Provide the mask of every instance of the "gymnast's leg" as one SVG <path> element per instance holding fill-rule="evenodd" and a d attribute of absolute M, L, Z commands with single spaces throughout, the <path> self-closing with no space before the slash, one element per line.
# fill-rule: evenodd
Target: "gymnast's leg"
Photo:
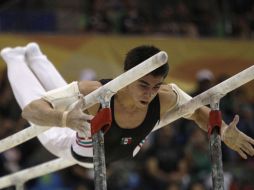
<path fill-rule="evenodd" d="M 21 108 L 22 109 L 28 104 L 32 101 L 41 97 L 45 92 L 45 91 L 34 75 L 28 67 L 25 61 L 25 48 L 23 47 L 18 47 L 14 48 L 6 48 L 1 51 L 1 55 L 7 65 L 8 78 L 14 94 L 17 101 Z"/>
<path fill-rule="evenodd" d="M 63 78 L 53 65 L 47 58 L 47 56 L 42 53 L 37 43 L 29 43 L 26 47 L 26 57 L 27 63 L 29 67 L 34 74 L 38 79 L 43 87 L 47 91 L 67 85 L 66 81 Z"/>
<path fill-rule="evenodd" d="M 22 109 L 33 100 L 41 98 L 45 94 L 45 90 L 37 79 L 27 65 L 25 61 L 25 47 L 17 47 L 15 48 L 6 48 L 1 51 L 1 55 L 7 65 L 8 74 L 8 78 L 14 94 L 16 99 L 18 103 Z M 44 146 L 52 153 L 58 156 L 63 155 L 69 155 L 67 154 L 61 154 L 65 150 L 69 150 L 72 142 L 75 137 L 75 132 L 71 130 L 66 128 L 62 134 L 57 133 L 58 137 L 60 136 L 60 138 L 57 138 L 51 134 L 55 134 L 49 131 L 52 129 L 50 129 L 40 135 L 39 139 Z M 64 144 L 62 140 L 62 139 L 64 139 Z M 69 153 L 69 154 L 71 158 L 71 154 Z"/>
<path fill-rule="evenodd" d="M 25 58 L 26 48 L 22 47 L 18 47 L 14 48 L 6 48 L 1 51 L 1 55 L 7 65 L 8 73 L 8 77 L 16 99 L 22 109 L 33 100 L 41 98 L 44 94 L 45 90 L 41 85 L 42 81 L 46 88 L 56 88 L 59 84 L 59 86 L 67 84 L 65 82 L 50 62 L 47 62 L 46 58 L 41 59 L 40 62 L 37 60 L 39 64 L 33 66 L 39 66 L 39 68 L 43 68 L 45 73 L 50 73 L 51 77 L 55 74 L 56 78 L 52 78 L 53 82 L 54 86 L 52 84 L 50 87 L 50 81 L 47 81 L 45 76 L 47 76 L 34 67 L 33 71 L 38 74 L 39 72 L 41 76 L 40 75 L 41 82 L 39 82 L 37 78 L 34 74 L 29 68 L 26 62 Z M 57 156 L 62 157 L 68 159 L 73 159 L 71 152 L 71 145 L 74 144 L 76 145 L 76 132 L 68 128 L 62 128 L 54 127 L 37 136 L 44 146 L 52 153 Z M 91 167 L 91 164 L 80 163 L 86 167 Z M 92 150 L 90 147 L 89 151 L 89 155 L 92 155 Z M 43 63 L 46 63 L 44 67 Z"/>
<path fill-rule="evenodd" d="M 54 89 L 66 85 L 66 83 L 63 78 L 56 69 L 53 65 L 41 51 L 37 43 L 29 43 L 26 47 L 26 55 L 27 63 L 46 91 Z M 92 157 L 93 153 L 92 142 L 91 138 L 87 138 L 83 136 L 83 134 L 79 132 L 75 132 L 76 136 L 72 140 L 71 145 L 69 145 L 69 148 L 73 153 L 76 158 L 79 158 L 83 156 L 88 157 Z M 73 136 L 73 131 L 68 128 L 53 128 L 42 134 L 37 137 L 43 142 L 44 138 L 59 139 L 59 135 L 60 136 L 67 139 L 69 136 Z M 59 148 L 64 143 L 67 147 L 70 142 L 65 140 L 66 141 L 59 141 Z M 56 146 L 57 141 L 54 145 Z"/>

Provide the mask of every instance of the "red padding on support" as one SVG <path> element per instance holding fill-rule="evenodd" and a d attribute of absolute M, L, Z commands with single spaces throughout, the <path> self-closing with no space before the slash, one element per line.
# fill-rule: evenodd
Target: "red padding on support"
<path fill-rule="evenodd" d="M 222 116 L 221 111 L 217 110 L 211 110 L 209 114 L 209 118 L 208 131 L 208 136 L 210 139 L 210 136 L 214 128 L 217 127 L 221 128 L 222 122 Z"/>
<path fill-rule="evenodd" d="M 102 108 L 104 109 L 100 109 L 99 111 L 91 121 L 91 134 L 93 135 L 98 132 L 98 131 L 103 130 L 104 133 L 106 133 L 109 129 L 111 125 L 112 119 L 111 113 L 111 109 L 109 108 Z"/>

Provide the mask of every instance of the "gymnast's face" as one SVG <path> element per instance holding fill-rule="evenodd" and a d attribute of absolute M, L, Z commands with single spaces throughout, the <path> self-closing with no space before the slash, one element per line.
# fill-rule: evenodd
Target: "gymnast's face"
<path fill-rule="evenodd" d="M 159 89 L 162 84 L 164 79 L 163 76 L 159 76 L 147 75 L 143 77 L 134 82 L 128 86 L 129 92 L 135 103 L 138 107 L 146 107 L 153 99 L 157 94 Z"/>

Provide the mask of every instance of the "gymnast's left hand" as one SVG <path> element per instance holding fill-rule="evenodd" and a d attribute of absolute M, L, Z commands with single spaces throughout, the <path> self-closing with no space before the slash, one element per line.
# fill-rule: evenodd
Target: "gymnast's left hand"
<path fill-rule="evenodd" d="M 227 126 L 221 129 L 221 133 L 222 141 L 230 148 L 234 150 L 239 153 L 242 158 L 247 159 L 247 155 L 252 156 L 254 155 L 254 150 L 253 146 L 254 144 L 254 140 L 250 137 L 245 134 L 239 130 L 238 130 L 236 126 L 239 121 L 239 116 L 237 115 L 236 114 L 232 122 Z"/>

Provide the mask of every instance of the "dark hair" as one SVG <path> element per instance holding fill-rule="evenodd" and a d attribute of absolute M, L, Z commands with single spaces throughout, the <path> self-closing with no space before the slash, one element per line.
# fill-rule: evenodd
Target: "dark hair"
<path fill-rule="evenodd" d="M 127 54 L 124 63 L 124 71 L 126 71 L 134 67 L 147 59 L 161 51 L 161 50 L 153 46 L 144 45 L 131 49 Z M 167 75 L 169 70 L 169 66 L 168 63 L 166 63 L 164 64 L 150 73 L 148 73 L 154 76 L 162 76 L 165 78 Z"/>

